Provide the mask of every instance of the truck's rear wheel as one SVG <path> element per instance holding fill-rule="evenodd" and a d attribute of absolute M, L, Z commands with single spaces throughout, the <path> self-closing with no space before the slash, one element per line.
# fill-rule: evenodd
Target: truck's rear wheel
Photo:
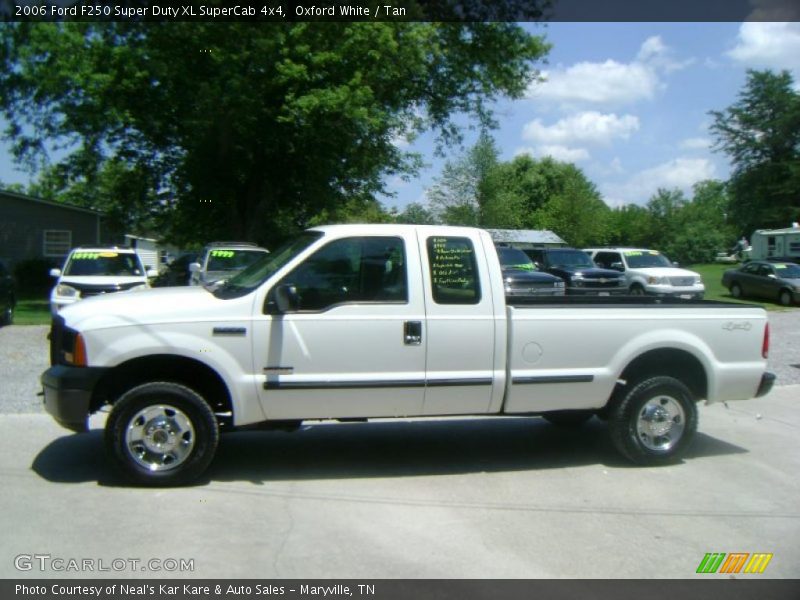
<path fill-rule="evenodd" d="M 668 464 L 677 461 L 690 445 L 696 431 L 698 418 L 696 405 L 692 392 L 680 381 L 670 376 L 655 376 L 638 383 L 617 403 L 610 408 L 609 427 L 612 440 L 619 451 L 633 462 L 644 465 Z"/>
<path fill-rule="evenodd" d="M 158 486 L 179 485 L 191 481 L 204 472 L 213 458 L 219 438 L 219 430 L 216 418 L 206 401 L 196 392 L 182 385 L 169 382 L 152 382 L 135 387 L 127 392 L 115 403 L 107 422 L 105 432 L 106 445 L 115 462 L 128 477 L 139 483 Z"/>

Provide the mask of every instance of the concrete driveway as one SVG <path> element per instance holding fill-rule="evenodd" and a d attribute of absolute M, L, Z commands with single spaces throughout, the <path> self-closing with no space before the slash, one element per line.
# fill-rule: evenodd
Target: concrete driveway
<path fill-rule="evenodd" d="M 684 463 L 664 468 L 633 468 L 617 457 L 599 420 L 576 432 L 559 430 L 538 419 L 484 419 L 378 422 L 366 424 L 315 424 L 295 433 L 235 433 L 225 437 L 206 479 L 194 487 L 159 490 L 130 488 L 118 479 L 105 458 L 101 430 L 73 436 L 42 414 L 1 414 L 0 493 L 0 578 L 78 577 L 405 578 L 723 578 L 729 575 L 695 575 L 706 552 L 766 552 L 774 555 L 763 575 L 737 576 L 795 578 L 800 574 L 800 386 L 783 386 L 764 398 L 730 405 L 701 406 L 699 436 Z M 95 571 L 62 569 L 89 559 Z M 191 560 L 193 570 L 176 570 Z"/>

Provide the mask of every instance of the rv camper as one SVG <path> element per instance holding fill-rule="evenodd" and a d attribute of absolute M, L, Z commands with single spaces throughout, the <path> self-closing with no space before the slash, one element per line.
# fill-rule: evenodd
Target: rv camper
<path fill-rule="evenodd" d="M 800 226 L 795 221 L 790 228 L 770 230 L 756 230 L 753 234 L 751 240 L 752 249 L 750 258 L 758 260 L 777 260 L 795 262 L 800 262 Z"/>

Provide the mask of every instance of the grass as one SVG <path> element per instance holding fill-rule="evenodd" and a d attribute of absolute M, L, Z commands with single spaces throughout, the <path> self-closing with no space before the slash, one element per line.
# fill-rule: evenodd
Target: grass
<path fill-rule="evenodd" d="M 14 325 L 49 325 L 51 317 L 48 298 L 43 298 L 38 297 L 26 297 L 18 299 L 14 316 Z"/>
<path fill-rule="evenodd" d="M 740 264 L 723 264 L 714 263 L 710 264 L 702 264 L 689 266 L 685 267 L 701 274 L 706 291 L 704 298 L 708 300 L 713 300 L 762 306 L 764 308 L 769 311 L 782 311 L 791 310 L 791 308 L 781 306 L 776 300 L 772 301 L 761 298 L 746 298 L 739 300 L 733 298 L 728 289 L 723 287 L 721 282 L 724 271 L 738 268 Z"/>

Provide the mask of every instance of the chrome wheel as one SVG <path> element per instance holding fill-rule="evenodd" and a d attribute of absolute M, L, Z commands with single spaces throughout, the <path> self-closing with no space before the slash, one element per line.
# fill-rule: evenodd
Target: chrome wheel
<path fill-rule="evenodd" d="M 125 432 L 124 445 L 130 455 L 136 463 L 150 471 L 166 471 L 179 467 L 190 455 L 195 445 L 196 438 L 195 430 L 189 417 L 176 407 L 165 404 L 155 404 L 143 408 L 131 418 Z"/>
<path fill-rule="evenodd" d="M 684 454 L 691 443 L 696 431 L 698 418 L 694 394 L 683 382 L 669 375 L 655 375 L 643 380 L 622 396 L 614 398 L 608 412 L 609 416 L 608 423 L 612 441 L 617 448 L 625 457 L 638 464 L 654 466 L 674 463 Z"/>
<path fill-rule="evenodd" d="M 660 452 L 669 452 L 682 438 L 685 427 L 686 418 L 683 408 L 678 400 L 668 395 L 659 395 L 654 397 L 642 406 L 636 424 L 636 429 L 638 437 L 643 446 L 649 450 Z"/>

